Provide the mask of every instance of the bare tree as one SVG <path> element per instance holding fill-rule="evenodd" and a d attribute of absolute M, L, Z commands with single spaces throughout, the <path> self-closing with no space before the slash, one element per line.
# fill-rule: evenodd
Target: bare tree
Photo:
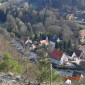
<path fill-rule="evenodd" d="M 45 29 L 42 23 L 40 22 L 38 23 L 33 25 L 33 30 L 36 32 L 44 32 L 45 30 Z"/>
<path fill-rule="evenodd" d="M 27 35 L 28 31 L 26 25 L 24 24 L 20 27 L 20 31 L 22 35 Z"/>

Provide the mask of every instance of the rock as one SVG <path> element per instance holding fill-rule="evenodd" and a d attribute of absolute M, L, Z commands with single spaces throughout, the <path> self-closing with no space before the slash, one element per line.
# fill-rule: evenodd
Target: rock
<path fill-rule="evenodd" d="M 19 75 L 17 75 L 15 76 L 16 80 L 20 80 L 21 78 L 21 76 Z"/>
<path fill-rule="evenodd" d="M 33 82 L 33 85 L 35 84 L 38 85 L 36 81 L 31 79 L 28 79 L 24 77 L 19 75 L 15 75 L 11 72 L 7 73 L 9 74 L 4 73 L 0 73 L 0 85 L 26 85 L 27 82 L 27 85 L 32 82 Z"/>
<path fill-rule="evenodd" d="M 8 75 L 13 77 L 14 75 L 12 72 L 8 72 Z"/>

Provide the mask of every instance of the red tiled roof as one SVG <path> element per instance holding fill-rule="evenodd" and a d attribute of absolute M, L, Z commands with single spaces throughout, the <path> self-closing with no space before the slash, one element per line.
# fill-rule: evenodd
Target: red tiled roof
<path fill-rule="evenodd" d="M 51 57 L 59 61 L 60 61 L 63 54 L 63 52 L 61 51 L 57 51 L 59 50 L 54 49 L 52 53 Z"/>
<path fill-rule="evenodd" d="M 80 31 L 80 33 L 81 37 L 85 37 L 85 29 L 84 29 Z"/>

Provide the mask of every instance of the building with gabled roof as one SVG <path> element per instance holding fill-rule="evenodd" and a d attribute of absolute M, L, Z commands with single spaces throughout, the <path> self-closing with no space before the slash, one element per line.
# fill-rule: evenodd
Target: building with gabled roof
<path fill-rule="evenodd" d="M 52 61 L 54 64 L 58 64 L 61 65 L 66 64 L 66 63 L 68 60 L 67 56 L 65 55 L 66 54 L 61 51 L 54 49 L 51 55 Z"/>
<path fill-rule="evenodd" d="M 79 59 L 83 58 L 83 52 L 81 50 L 77 50 L 71 51 L 72 50 L 67 50 L 66 52 L 69 57 L 68 58 L 68 59 L 73 60 Z"/>

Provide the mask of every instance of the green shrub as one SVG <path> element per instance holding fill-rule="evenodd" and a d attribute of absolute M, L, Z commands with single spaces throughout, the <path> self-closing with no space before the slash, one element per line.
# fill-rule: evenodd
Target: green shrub
<path fill-rule="evenodd" d="M 1 65 L 0 66 L 0 71 L 7 72 L 11 72 L 21 74 L 22 73 L 22 69 L 21 65 L 19 65 L 17 61 L 12 59 L 12 56 L 8 53 L 6 53 L 4 59 L 3 57 L 3 61 Z"/>

